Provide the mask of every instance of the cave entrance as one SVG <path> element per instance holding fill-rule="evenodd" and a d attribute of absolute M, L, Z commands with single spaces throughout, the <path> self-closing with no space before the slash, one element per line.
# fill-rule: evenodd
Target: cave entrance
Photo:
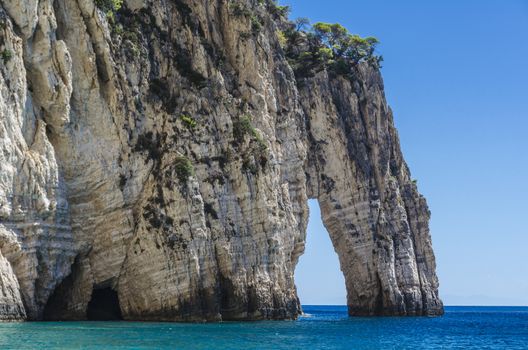
<path fill-rule="evenodd" d="M 92 292 L 92 296 L 87 308 L 87 318 L 91 321 L 109 321 L 122 320 L 122 316 L 117 292 L 108 287 L 109 288 L 94 289 Z"/>
<path fill-rule="evenodd" d="M 309 220 L 307 230 L 306 242 L 304 254 L 300 258 L 295 271 L 295 280 L 299 298 L 302 305 L 347 305 L 347 295 L 345 282 L 343 273 L 340 269 L 340 264 L 337 253 L 335 251 L 330 236 L 323 223 L 318 201 L 313 199 L 308 201 L 309 209 Z"/>

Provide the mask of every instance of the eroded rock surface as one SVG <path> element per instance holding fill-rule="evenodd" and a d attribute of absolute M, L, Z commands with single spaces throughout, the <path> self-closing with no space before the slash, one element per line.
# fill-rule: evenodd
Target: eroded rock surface
<path fill-rule="evenodd" d="M 0 320 L 85 319 L 94 290 L 116 291 L 121 317 L 130 320 L 198 321 L 207 320 L 295 319 L 301 313 L 294 282 L 295 265 L 304 250 L 309 198 L 317 198 L 345 275 L 350 315 L 431 315 L 443 313 L 428 225 L 429 212 L 424 198 L 419 194 L 401 154 L 392 115 L 384 97 L 382 80 L 378 69 L 364 62 L 356 68 L 353 78 L 336 77 L 323 70 L 298 83 L 279 43 L 276 32 L 280 21 L 259 1 L 237 1 L 253 15 L 233 12 L 233 2 L 180 0 L 164 1 L 128 0 L 113 16 L 103 12 L 90 0 L 5 0 L 1 3 L 0 131 Z M 261 22 L 255 29 L 254 16 Z"/>

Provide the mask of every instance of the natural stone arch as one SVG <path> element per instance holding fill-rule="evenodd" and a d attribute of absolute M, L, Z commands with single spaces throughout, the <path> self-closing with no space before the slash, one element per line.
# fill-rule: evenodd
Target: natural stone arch
<path fill-rule="evenodd" d="M 312 79 L 311 83 L 300 89 L 301 101 L 307 119 L 308 159 L 306 168 L 308 197 L 317 199 L 320 205 L 323 222 L 330 236 L 339 258 L 346 284 L 349 315 L 417 315 L 442 313 L 443 308 L 437 292 L 438 282 L 435 273 L 435 262 L 428 228 L 429 212 L 425 200 L 418 192 L 400 151 L 398 136 L 393 123 L 392 114 L 383 97 L 383 85 L 379 73 L 361 65 L 355 72 L 362 83 L 353 85 L 350 80 L 344 78 L 330 79 L 324 71 Z"/>
<path fill-rule="evenodd" d="M 1 246 L 3 259 L 0 268 L 7 290 L 5 311 L 0 310 L 0 318 L 38 319 L 49 314 L 55 319 L 84 319 L 93 289 L 111 285 L 117 292 L 124 319 L 161 320 L 278 319 L 295 318 L 299 312 L 292 272 L 304 244 L 307 197 L 318 199 L 346 275 L 351 314 L 438 314 L 442 312 L 428 227 L 429 213 L 424 199 L 419 195 L 401 155 L 391 114 L 386 104 L 379 70 L 365 62 L 345 76 L 328 75 L 322 70 L 312 77 L 295 77 L 277 41 L 273 17 L 266 20 L 261 33 L 242 40 L 240 28 L 247 24 L 244 18 L 230 17 L 228 2 L 187 1 L 188 10 L 171 2 L 148 2 L 142 11 L 115 16 L 126 28 L 131 20 L 145 29 L 137 48 L 150 53 L 129 64 L 128 45 L 115 51 L 107 28 L 91 1 L 39 1 L 37 36 L 30 25 L 19 38 L 11 19 L 6 22 L 6 43 L 12 43 L 14 55 L 1 82 L 6 109 L 6 140 L 0 153 L 12 155 L 0 165 L 13 178 L 0 186 Z M 177 175 L 174 161 L 184 155 L 194 164 L 194 175 L 182 182 Z M 234 127 L 244 114 L 252 115 L 243 140 L 235 140 Z M 19 7 L 8 15 L 20 25 L 29 12 Z M 33 144 L 25 144 L 30 125 L 40 125 Z M 185 125 L 180 116 L 191 113 L 200 126 Z M 212 28 L 203 37 L 187 26 L 192 22 L 202 28 Z M 213 48 L 223 48 L 227 65 L 219 64 Z M 159 25 L 152 25 L 151 14 L 160 16 Z M 18 198 L 32 199 L 17 209 Z M 205 79 L 213 90 L 204 90 L 200 81 Z M 192 103 L 176 106 L 178 98 Z M 197 22 L 188 21 L 189 8 Z"/>

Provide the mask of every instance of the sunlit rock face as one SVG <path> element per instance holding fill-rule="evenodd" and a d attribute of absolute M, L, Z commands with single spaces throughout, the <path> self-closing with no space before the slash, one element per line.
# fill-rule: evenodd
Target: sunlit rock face
<path fill-rule="evenodd" d="M 0 320 L 83 320 L 103 309 L 113 310 L 109 317 L 130 320 L 195 321 L 273 319 L 294 319 L 301 311 L 294 282 L 294 269 L 304 249 L 308 213 L 307 198 L 317 198 L 345 277 L 350 315 L 433 315 L 443 313 L 428 225 L 429 213 L 425 200 L 418 192 L 402 156 L 379 70 L 366 62 L 357 66 L 350 77 L 335 76 L 323 70 L 298 82 L 276 37 L 281 20 L 258 1 L 238 1 L 259 19 L 261 25 L 256 31 L 253 16 L 235 13 L 227 0 L 196 1 L 186 0 L 161 1 L 127 0 L 112 17 L 99 10 L 91 0 L 1 1 L 0 32 L 0 254 Z"/>

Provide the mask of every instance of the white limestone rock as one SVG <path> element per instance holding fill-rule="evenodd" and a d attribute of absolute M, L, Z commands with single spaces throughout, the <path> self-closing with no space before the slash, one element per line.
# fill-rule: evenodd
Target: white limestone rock
<path fill-rule="evenodd" d="M 323 70 L 299 84 L 275 36 L 280 22 L 254 1 L 240 1 L 263 22 L 260 31 L 253 31 L 250 17 L 235 15 L 226 1 L 125 1 L 123 8 L 110 19 L 90 1 L 42 0 L 38 1 L 3 1 L 0 9 L 2 46 L 14 55 L 0 66 L 0 253 L 0 319 L 85 319 L 94 289 L 114 289 L 123 319 L 180 321 L 271 319 L 294 319 L 301 311 L 293 278 L 295 267 L 304 249 L 308 213 L 307 198 L 317 198 L 345 276 L 350 315 L 430 315 L 443 313 L 428 225 L 429 213 L 424 198 L 418 193 L 401 154 L 391 112 L 385 101 L 380 71 L 364 63 L 357 68 L 353 79 L 330 76 Z"/>

